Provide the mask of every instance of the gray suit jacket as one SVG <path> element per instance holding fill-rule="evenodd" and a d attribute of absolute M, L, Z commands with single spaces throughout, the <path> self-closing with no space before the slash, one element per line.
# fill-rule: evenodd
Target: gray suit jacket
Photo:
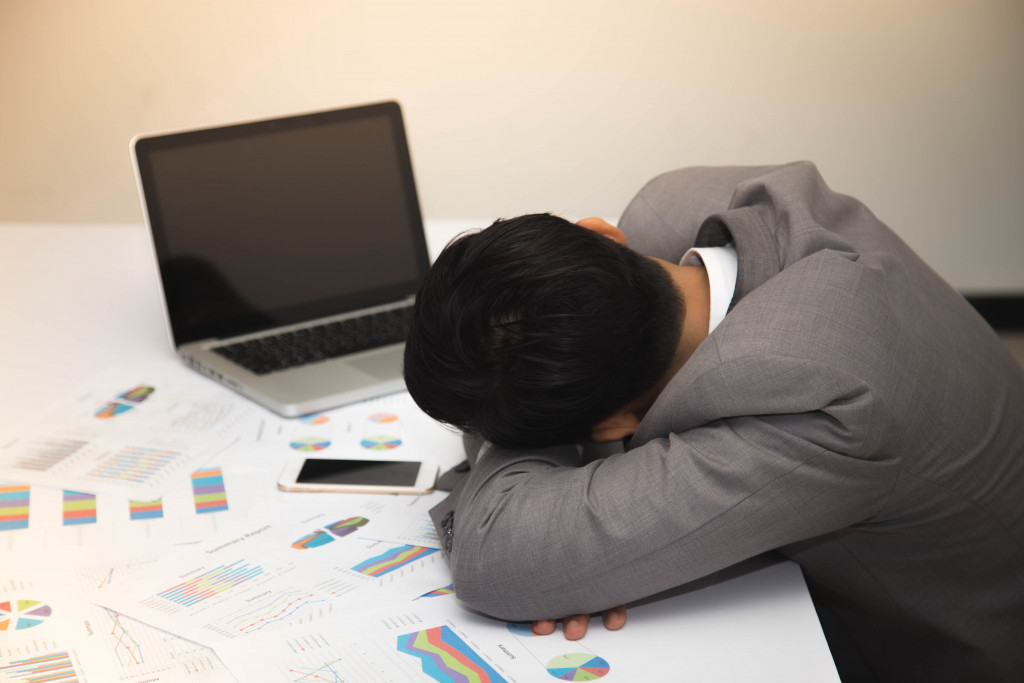
<path fill-rule="evenodd" d="M 707 575 L 772 548 L 800 563 L 818 605 L 829 612 L 830 639 L 847 637 L 880 680 L 1024 680 L 1024 373 L 983 320 L 860 202 L 830 190 L 809 162 L 769 168 L 693 168 L 668 173 L 648 183 L 626 209 L 620 224 L 633 248 L 677 263 L 687 248 L 734 242 L 740 262 L 731 311 L 659 396 L 630 443 L 629 452 L 588 461 L 574 444 L 527 452 L 487 448 L 466 479 L 432 514 L 446 540 L 457 596 L 475 609 L 501 618 L 525 620 L 601 611 Z"/>

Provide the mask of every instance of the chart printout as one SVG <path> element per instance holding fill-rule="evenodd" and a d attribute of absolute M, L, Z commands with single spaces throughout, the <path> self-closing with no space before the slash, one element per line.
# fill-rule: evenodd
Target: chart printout
<path fill-rule="evenodd" d="M 795 681 L 838 682 L 814 612 L 780 620 L 777 600 L 802 594 L 808 601 L 798 566 L 786 562 L 703 589 L 631 608 L 624 631 L 608 632 L 595 620 L 582 641 L 567 641 L 561 633 L 536 637 L 528 624 L 492 620 L 461 608 L 454 596 L 422 598 L 405 607 L 396 606 L 255 636 L 252 640 L 224 642 L 214 648 L 239 679 L 271 682 L 328 681 L 455 683 L 468 680 L 483 683 L 533 683 L 539 681 L 591 681 L 636 683 L 645 681 L 752 680 L 785 683 Z M 807 651 L 806 643 L 820 644 L 819 657 Z"/>
<path fill-rule="evenodd" d="M 172 382 L 136 374 L 98 379 L 93 386 L 73 393 L 17 434 L 6 434 L 0 444 L 0 481 L 57 487 L 80 493 L 109 493 L 128 496 L 139 501 L 155 500 L 212 456 L 239 440 L 254 412 L 254 406 L 235 394 L 199 377 L 178 377 Z"/>
<path fill-rule="evenodd" d="M 245 518 L 252 474 L 236 474 L 218 463 L 184 475 L 161 497 L 144 500 L 108 493 L 93 494 L 38 485 L 0 485 L 0 553 L 9 558 L 15 556 L 22 558 L 45 557 L 49 553 L 95 552 L 99 547 L 131 548 L 139 544 L 159 543 L 168 547 L 201 541 Z"/>
<path fill-rule="evenodd" d="M 165 558 L 133 577 L 115 592 L 91 596 L 106 607 L 200 643 L 209 644 L 312 621 L 390 601 L 406 602 L 450 582 L 448 571 L 437 549 L 366 540 L 350 530 L 373 528 L 372 514 L 358 506 L 293 522 L 256 523 L 229 534 L 222 534 Z"/>
<path fill-rule="evenodd" d="M 72 589 L 73 579 L 69 579 L 70 567 L 36 566 L 30 568 L 8 565 L 4 567 L 5 580 L 0 585 L 0 683 L 170 683 L 187 680 L 196 683 L 230 683 L 235 681 L 211 649 L 180 638 L 84 600 Z M 98 583 L 108 590 L 118 581 L 111 569 L 103 577 L 93 576 L 89 583 Z"/>

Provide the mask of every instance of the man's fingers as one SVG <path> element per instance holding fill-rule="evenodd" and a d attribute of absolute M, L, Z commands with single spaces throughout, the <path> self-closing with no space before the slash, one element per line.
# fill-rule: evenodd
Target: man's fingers
<path fill-rule="evenodd" d="M 575 615 L 561 619 L 565 638 L 569 640 L 578 640 L 584 637 L 588 629 L 590 615 Z M 604 611 L 602 615 L 604 626 L 609 630 L 619 630 L 626 624 L 626 606 L 620 606 Z M 532 631 L 538 635 L 549 635 L 557 629 L 557 620 L 538 620 L 532 624 Z"/>
<path fill-rule="evenodd" d="M 538 620 L 532 624 L 532 629 L 535 634 L 540 635 L 549 635 L 555 631 L 556 627 L 556 620 Z"/>
<path fill-rule="evenodd" d="M 574 615 L 563 620 L 564 637 L 569 640 L 579 640 L 585 636 L 589 622 L 589 615 Z"/>
<path fill-rule="evenodd" d="M 622 628 L 626 622 L 626 606 L 619 606 L 605 611 L 602 616 L 605 628 L 609 630 L 617 630 Z"/>
<path fill-rule="evenodd" d="M 577 640 L 582 638 L 586 633 L 589 621 L 589 615 L 576 615 L 562 619 L 563 630 L 565 638 L 571 640 Z M 532 623 L 532 630 L 537 635 L 548 635 L 554 632 L 557 627 L 557 620 L 539 620 Z"/>

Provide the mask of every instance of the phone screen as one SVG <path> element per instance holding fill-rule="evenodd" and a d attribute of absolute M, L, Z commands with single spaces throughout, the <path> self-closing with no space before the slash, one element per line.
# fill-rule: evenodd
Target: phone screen
<path fill-rule="evenodd" d="M 319 484 L 366 485 L 385 486 L 404 486 L 411 487 L 415 484 L 421 463 L 417 461 L 338 460 L 310 458 L 304 462 L 296 480 L 296 483 Z"/>

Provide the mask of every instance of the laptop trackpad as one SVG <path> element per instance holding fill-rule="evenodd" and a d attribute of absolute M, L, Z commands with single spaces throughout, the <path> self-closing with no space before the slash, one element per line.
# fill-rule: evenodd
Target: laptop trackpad
<path fill-rule="evenodd" d="M 358 358 L 348 359 L 348 364 L 380 380 L 387 380 L 401 377 L 401 365 L 404 347 L 399 347 L 382 350 L 378 352 L 364 355 Z"/>

